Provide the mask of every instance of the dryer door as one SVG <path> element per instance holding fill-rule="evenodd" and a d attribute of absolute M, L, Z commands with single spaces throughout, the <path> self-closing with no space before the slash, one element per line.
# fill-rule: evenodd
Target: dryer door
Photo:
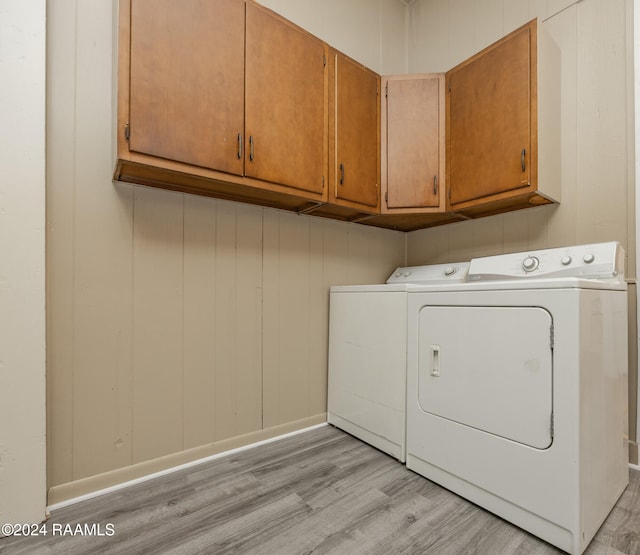
<path fill-rule="evenodd" d="M 545 449 L 552 444 L 552 317 L 546 310 L 538 307 L 426 306 L 421 309 L 419 317 L 419 349 L 418 404 L 423 411 L 473 428 L 539 449 Z"/>

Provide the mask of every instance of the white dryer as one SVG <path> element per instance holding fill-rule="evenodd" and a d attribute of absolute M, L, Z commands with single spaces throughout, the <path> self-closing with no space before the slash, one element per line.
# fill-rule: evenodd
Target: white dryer
<path fill-rule="evenodd" d="M 623 277 L 624 251 L 617 242 L 472 259 L 466 283 L 438 287 L 408 286 L 407 467 L 568 552 L 582 554 L 628 483 L 627 388 L 627 292 Z"/>
<path fill-rule="evenodd" d="M 405 423 L 407 319 L 407 287 L 409 283 L 425 283 L 438 284 L 464 281 L 469 263 L 462 263 L 396 268 L 385 284 L 371 285 L 333 286 L 330 293 L 329 359 L 328 372 L 328 422 L 342 429 L 404 462 L 405 458 Z"/>

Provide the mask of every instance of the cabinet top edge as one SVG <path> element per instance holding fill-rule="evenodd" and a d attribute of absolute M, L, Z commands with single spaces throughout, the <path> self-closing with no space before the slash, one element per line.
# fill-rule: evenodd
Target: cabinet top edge
<path fill-rule="evenodd" d="M 445 72 L 446 76 L 465 67 L 484 55 L 505 43 L 514 37 L 522 33 L 528 33 L 537 38 L 538 20 L 539 19 L 535 18 L 505 35 L 499 39 L 458 64 Z"/>
<path fill-rule="evenodd" d="M 329 48 L 328 43 L 304 28 L 288 19 L 279 13 L 254 0 L 242 0 L 247 8 L 252 7 L 257 9 L 262 12 L 267 14 L 284 24 L 316 41 L 317 43 L 322 44 L 325 49 Z"/>

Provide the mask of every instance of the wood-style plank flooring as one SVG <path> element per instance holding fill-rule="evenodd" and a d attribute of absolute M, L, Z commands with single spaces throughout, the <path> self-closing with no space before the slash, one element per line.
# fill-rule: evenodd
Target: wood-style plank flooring
<path fill-rule="evenodd" d="M 388 554 L 543 554 L 560 553 L 555 548 L 412 472 L 392 458 L 333 427 L 327 426 L 231 455 L 134 486 L 53 511 L 48 524 L 50 531 L 54 524 L 99 524 L 104 534 L 109 523 L 115 528 L 113 536 L 92 537 L 66 536 L 27 538 L 8 537 L 0 540 L 1 554 L 203 554 Z M 591 554 L 640 554 L 640 472 L 631 471 L 629 486 L 587 550 Z"/>

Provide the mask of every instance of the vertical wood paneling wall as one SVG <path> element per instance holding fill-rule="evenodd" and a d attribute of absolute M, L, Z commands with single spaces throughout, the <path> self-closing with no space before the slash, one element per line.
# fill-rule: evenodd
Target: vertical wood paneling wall
<path fill-rule="evenodd" d="M 252 206 L 111 182 L 114 166 L 116 0 L 57 0 L 48 4 L 47 228 L 48 358 L 48 487 L 56 488 L 188 450 L 206 455 L 203 446 L 279 426 L 323 418 L 326 408 L 328 289 L 333 284 L 380 282 L 405 259 L 405 237 L 402 233 L 325 220 Z M 379 71 L 405 71 L 405 7 L 396 0 L 321 3 L 310 1 L 270 2 L 272 8 L 302 25 L 314 22 L 312 31 L 328 41 L 341 36 L 341 48 Z M 363 22 L 354 34 L 345 22 Z M 71 488 L 49 500 L 59 501 L 70 494 Z M 331 21 L 342 20 L 344 28 L 337 32 Z M 176 463 L 157 463 L 156 469 Z"/>
<path fill-rule="evenodd" d="M 473 257 L 532 249 L 614 240 L 620 241 L 627 254 L 626 275 L 631 278 L 629 312 L 631 329 L 635 329 L 636 314 L 635 301 L 636 288 L 633 90 L 633 61 L 632 0 L 447 0 L 419 0 L 411 6 L 409 38 L 409 72 L 445 71 L 534 17 L 538 17 L 561 49 L 561 203 L 414 232 L 407 235 L 408 264 L 419 264 L 469 260 Z M 636 339 L 630 338 L 631 421 L 635 423 L 637 366 Z M 630 431 L 635 438 L 635 425 Z"/>

